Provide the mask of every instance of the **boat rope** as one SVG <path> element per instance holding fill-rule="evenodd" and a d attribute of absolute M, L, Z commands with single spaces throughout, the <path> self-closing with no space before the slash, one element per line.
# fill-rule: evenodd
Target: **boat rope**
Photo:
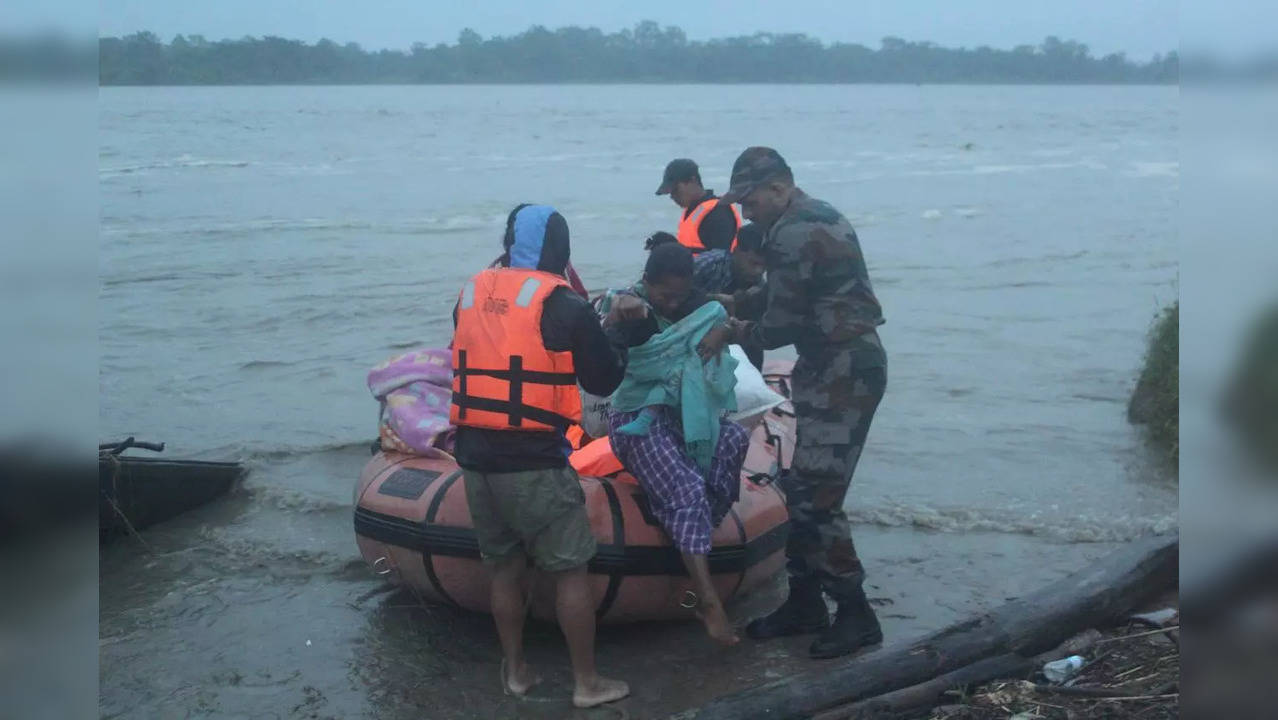
<path fill-rule="evenodd" d="M 123 523 L 129 535 L 136 539 L 148 553 L 155 554 L 153 549 L 141 536 L 117 502 L 115 498 L 119 496 L 118 480 L 122 464 L 117 454 L 109 453 L 100 453 L 100 459 L 107 458 L 112 466 L 111 484 L 113 496 L 109 496 L 105 498 Z"/>

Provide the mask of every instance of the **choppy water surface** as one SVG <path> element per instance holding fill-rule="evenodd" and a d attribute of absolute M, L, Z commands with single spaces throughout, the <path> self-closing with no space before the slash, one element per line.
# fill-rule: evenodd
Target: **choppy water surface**
<path fill-rule="evenodd" d="M 773 144 L 788 158 L 802 187 L 842 209 L 857 227 L 888 322 L 889 386 L 848 504 L 889 634 L 899 640 L 1028 590 L 1132 537 L 1176 527 L 1176 490 L 1146 458 L 1123 413 L 1151 317 L 1176 295 L 1177 92 L 1170 88 L 899 87 L 634 87 L 106 88 L 101 91 L 100 422 L 103 434 L 166 440 L 173 456 L 241 457 L 255 468 L 239 495 L 101 553 L 101 695 L 103 716 L 380 717 L 565 716 L 566 703 L 511 704 L 496 691 L 497 642 L 487 620 L 419 606 L 412 597 L 386 592 L 357 559 L 350 524 L 350 489 L 365 458 L 376 408 L 363 383 L 367 368 L 397 351 L 448 341 L 450 304 L 464 279 L 497 255 L 504 216 L 518 201 L 552 202 L 570 221 L 575 263 L 592 289 L 627 282 L 639 274 L 644 236 L 675 225 L 677 208 L 652 194 L 667 159 L 688 154 L 699 160 L 708 186 L 723 189 L 733 158 L 747 144 Z M 631 712 L 656 715 L 805 664 L 801 643 L 752 646 L 729 652 L 707 648 L 694 627 L 660 625 L 604 632 L 600 652 L 605 668 L 630 676 L 636 691 Z M 558 672 L 567 661 L 552 629 L 533 632 L 533 655 Z"/>

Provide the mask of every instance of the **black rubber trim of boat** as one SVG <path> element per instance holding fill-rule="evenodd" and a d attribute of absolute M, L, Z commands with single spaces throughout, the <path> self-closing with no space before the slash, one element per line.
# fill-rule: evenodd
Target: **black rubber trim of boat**
<path fill-rule="evenodd" d="M 616 490 L 610 480 L 600 478 L 599 482 L 608 500 L 613 524 L 612 548 L 620 547 L 624 549 L 625 541 L 625 526 L 624 517 Z M 626 573 L 624 566 L 609 573 L 608 584 L 604 595 L 596 612 L 596 619 L 602 619 L 611 608 L 618 594 Z"/>
<path fill-rule="evenodd" d="M 748 545 L 748 540 L 744 524 L 741 519 L 735 508 L 730 508 L 729 514 L 734 522 L 739 534 L 740 542 L 742 546 Z M 740 570 L 739 577 L 736 585 L 729 596 L 735 596 L 740 589 L 744 581 L 748 566 L 743 566 Z"/>
<path fill-rule="evenodd" d="M 461 607 L 446 591 L 439 580 L 434 566 L 433 559 L 435 553 L 431 552 L 429 545 L 423 545 L 420 549 L 422 550 L 424 567 L 426 573 L 436 592 L 450 604 L 456 607 Z M 425 520 L 425 525 L 428 526 L 433 523 L 444 498 L 451 487 L 462 475 L 462 471 L 458 469 L 444 479 L 432 499 Z M 471 537 L 475 547 L 474 556 L 479 557 L 478 542 Z M 359 524 L 359 513 L 361 509 L 357 509 L 356 523 Z"/>
<path fill-rule="evenodd" d="M 422 523 L 361 508 L 355 510 L 355 532 L 371 539 L 431 555 L 475 559 L 479 559 L 478 545 L 473 529 Z M 619 572 L 622 576 L 687 575 L 679 552 L 672 546 L 640 546 L 620 547 L 611 544 L 599 546 L 597 553 L 587 566 L 592 574 L 610 575 Z M 785 547 L 790 525 L 786 522 L 750 540 L 746 544 L 713 547 L 707 557 L 711 574 L 735 574 L 760 562 Z M 457 476 L 449 476 L 448 483 L 454 481 Z"/>
<path fill-rule="evenodd" d="M 775 481 L 767 485 L 778 497 L 784 506 L 788 509 L 788 501 L 785 493 L 783 489 L 779 487 L 780 483 Z"/>

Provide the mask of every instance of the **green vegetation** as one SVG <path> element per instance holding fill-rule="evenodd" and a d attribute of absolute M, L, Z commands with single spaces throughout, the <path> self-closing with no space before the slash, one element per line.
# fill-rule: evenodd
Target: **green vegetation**
<path fill-rule="evenodd" d="M 1263 313 L 1254 326 L 1240 356 L 1224 399 L 1224 409 L 1226 417 L 1246 448 L 1263 464 L 1272 470 L 1278 471 L 1278 306 L 1273 306 Z"/>
<path fill-rule="evenodd" d="M 209 41 L 198 35 L 176 37 L 166 45 L 149 31 L 99 40 L 99 79 L 101 85 L 338 84 L 407 83 L 593 83 L 616 82 L 663 83 L 1177 83 L 1180 63 L 1176 51 L 1143 63 L 1130 61 L 1121 53 L 1094 58 L 1085 44 L 1049 37 L 1039 46 L 1023 45 L 1010 50 L 950 48 L 888 36 L 877 50 L 858 44 L 827 44 L 802 34 L 757 33 L 751 36 L 690 42 L 681 29 L 646 21 L 633 28 L 608 35 L 596 28 L 567 27 L 551 30 L 539 25 L 512 37 L 483 38 L 471 29 L 463 30 L 455 44 L 414 45 L 410 52 L 391 50 L 366 51 L 354 43 L 340 45 L 326 38 L 313 45 L 278 37 Z"/>
<path fill-rule="evenodd" d="M 1174 462 L 1178 461 L 1179 445 L 1179 301 L 1158 314 L 1152 329 L 1144 365 L 1128 407 L 1128 417 L 1131 422 L 1146 425 L 1151 442 Z"/>

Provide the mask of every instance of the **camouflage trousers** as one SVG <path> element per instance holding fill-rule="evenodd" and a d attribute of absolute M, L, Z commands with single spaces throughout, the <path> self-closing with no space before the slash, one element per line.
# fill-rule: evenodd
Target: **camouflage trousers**
<path fill-rule="evenodd" d="M 826 592 L 836 599 L 860 586 L 865 574 L 851 537 L 844 502 L 875 412 L 886 390 L 886 367 L 855 369 L 838 362 L 817 370 L 805 369 L 801 359 L 792 377 L 792 390 L 797 422 L 797 443 L 790 472 L 782 480 L 790 516 L 790 531 L 786 551 L 791 579 L 811 578 L 819 581 Z"/>

